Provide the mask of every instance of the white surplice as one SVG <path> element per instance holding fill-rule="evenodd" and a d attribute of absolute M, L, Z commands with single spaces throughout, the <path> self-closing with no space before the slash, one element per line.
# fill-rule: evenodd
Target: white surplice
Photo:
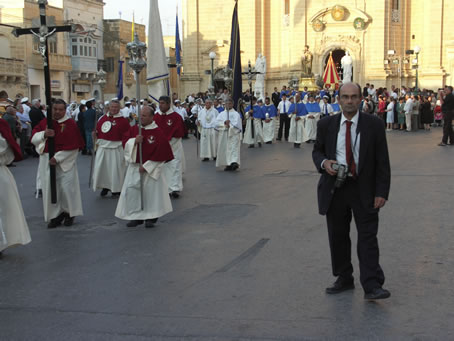
<path fill-rule="evenodd" d="M 198 118 L 201 127 L 200 144 L 200 158 L 215 158 L 217 154 L 217 133 L 215 129 L 216 127 L 216 118 L 219 113 L 215 108 L 211 107 L 208 111 L 206 108 L 200 111 Z"/>
<path fill-rule="evenodd" d="M 0 252 L 9 247 L 20 244 L 24 245 L 30 242 L 31 239 L 27 223 L 25 217 L 14 177 L 6 166 L 14 160 L 14 155 L 6 140 L 0 133 L 0 188 L 1 192 L 0 199 Z"/>
<path fill-rule="evenodd" d="M 47 222 L 65 212 L 72 217 L 83 215 L 80 187 L 76 162 L 78 154 L 78 149 L 65 151 L 59 151 L 53 156 L 57 160 L 56 171 L 57 204 L 51 204 L 49 154 L 44 152 L 44 148 L 46 140 L 44 136 L 45 132 L 41 132 L 35 133 L 31 141 L 35 146 L 40 155 L 39 169 L 43 195 L 44 218 Z M 58 122 L 62 122 L 68 119 L 66 116 Z"/>
<path fill-rule="evenodd" d="M 304 123 L 303 138 L 302 142 L 305 142 L 311 140 L 316 140 L 317 128 L 317 123 L 320 119 L 321 115 L 321 113 L 314 112 L 310 112 L 306 115 L 302 117 L 304 117 Z M 310 116 L 314 116 L 311 119 Z"/>
<path fill-rule="evenodd" d="M 262 124 L 262 120 L 257 118 L 255 118 L 251 119 L 250 116 L 247 120 L 245 129 L 245 133 L 243 139 L 243 143 L 245 144 L 252 145 L 256 143 L 263 143 L 264 141 L 264 137 Z M 254 128 L 254 137 L 252 137 L 252 124 Z"/>
<path fill-rule="evenodd" d="M 123 146 L 121 141 L 111 141 L 102 139 L 98 139 L 96 143 L 97 148 L 93 172 L 93 190 L 101 189 L 105 188 L 110 190 L 112 193 L 120 192 L 122 187 L 126 171 L 126 163 L 125 163 Z"/>
<path fill-rule="evenodd" d="M 271 142 L 274 140 L 275 136 L 276 125 L 276 121 L 274 117 L 270 117 L 272 118 L 269 118 L 269 122 L 266 122 L 266 120 L 263 120 L 263 138 L 265 143 L 267 142 Z"/>
<path fill-rule="evenodd" d="M 172 211 L 172 205 L 168 193 L 168 187 L 163 172 L 165 162 L 146 161 L 142 166 L 146 169 L 146 173 L 140 174 L 139 169 L 139 165 L 136 161 L 137 149 L 137 145 L 135 145 L 135 138 L 130 138 L 125 145 L 125 159 L 128 165 L 123 186 L 116 210 L 115 216 L 121 219 L 128 220 L 144 220 L 158 218 Z M 143 191 L 143 210 L 141 209 L 140 196 L 140 184 L 141 180 Z M 154 122 L 149 125 L 142 128 L 144 129 L 154 129 L 158 127 Z"/>
<path fill-rule="evenodd" d="M 305 141 L 303 141 L 304 131 L 304 116 L 298 116 L 295 114 L 291 114 L 290 117 L 290 125 L 288 142 L 293 143 L 301 143 Z M 296 120 L 296 116 L 297 117 L 301 118 L 298 120 Z"/>
<path fill-rule="evenodd" d="M 232 109 L 228 111 L 226 110 L 222 112 L 217 116 L 216 123 L 217 129 L 219 133 L 218 138 L 218 145 L 217 152 L 216 167 L 224 166 L 228 166 L 234 163 L 240 164 L 240 152 L 242 129 L 242 122 L 239 113 Z M 230 127 L 226 129 L 224 122 L 228 120 L 230 121 Z"/>

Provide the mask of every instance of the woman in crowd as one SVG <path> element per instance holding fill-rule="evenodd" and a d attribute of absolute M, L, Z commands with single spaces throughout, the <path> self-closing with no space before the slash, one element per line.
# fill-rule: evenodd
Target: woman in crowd
<path fill-rule="evenodd" d="M 421 118 L 421 122 L 424 126 L 425 131 L 426 130 L 430 130 L 430 126 L 433 122 L 434 118 L 433 112 L 431 108 L 431 104 L 428 97 L 425 97 L 423 102 L 421 106 L 420 107 Z"/>
<path fill-rule="evenodd" d="M 392 131 L 394 120 L 394 115 L 395 99 L 391 97 L 387 99 L 388 104 L 386 108 L 386 119 L 387 131 Z"/>
<path fill-rule="evenodd" d="M 399 103 L 397 105 L 398 125 L 399 123 L 400 130 L 404 130 L 405 120 L 405 114 L 404 109 L 405 103 L 405 99 L 404 97 L 400 97 L 399 99 Z"/>

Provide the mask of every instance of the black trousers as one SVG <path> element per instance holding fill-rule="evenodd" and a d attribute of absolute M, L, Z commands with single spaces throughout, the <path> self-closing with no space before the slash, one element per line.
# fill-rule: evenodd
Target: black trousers
<path fill-rule="evenodd" d="M 446 144 L 447 144 L 449 139 L 451 144 L 454 144 L 454 132 L 452 127 L 452 123 L 454 114 L 454 111 L 443 112 L 444 123 L 443 128 L 443 135 L 442 142 Z"/>
<path fill-rule="evenodd" d="M 348 178 L 345 184 L 340 189 L 336 189 L 329 209 L 327 213 L 327 222 L 333 275 L 349 280 L 353 273 L 353 267 L 351 263 L 351 252 L 350 225 L 353 215 L 356 224 L 358 235 L 357 247 L 360 269 L 360 282 L 365 292 L 369 292 L 373 289 L 382 286 L 385 279 L 384 274 L 379 264 L 379 250 L 377 237 L 378 227 L 378 212 L 368 212 L 363 208 L 360 198 L 359 186 L 358 181 Z"/>
<path fill-rule="evenodd" d="M 284 126 L 285 124 L 285 134 L 284 136 L 287 141 L 289 136 L 290 123 L 290 119 L 288 115 L 286 114 L 280 114 L 280 123 L 278 133 L 278 138 L 279 140 L 282 139 L 283 132 Z"/>

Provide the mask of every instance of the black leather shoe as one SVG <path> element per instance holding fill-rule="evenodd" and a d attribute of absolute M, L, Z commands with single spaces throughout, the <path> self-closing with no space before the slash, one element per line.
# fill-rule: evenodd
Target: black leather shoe
<path fill-rule="evenodd" d="M 55 228 L 61 225 L 63 221 L 66 217 L 67 212 L 62 212 L 60 215 L 55 218 L 51 219 L 51 220 L 48 225 L 49 230 L 50 229 Z"/>
<path fill-rule="evenodd" d="M 233 171 L 237 170 L 239 167 L 238 163 L 235 162 L 230 165 L 230 166 Z"/>
<path fill-rule="evenodd" d="M 339 279 L 335 281 L 331 287 L 326 288 L 326 293 L 329 294 L 336 294 L 340 293 L 344 291 L 351 290 L 355 288 L 353 281 L 354 280 L 349 281 L 341 280 L 343 279 Z"/>
<path fill-rule="evenodd" d="M 249 145 L 248 149 L 249 148 L 255 148 L 255 145 Z"/>
<path fill-rule="evenodd" d="M 180 194 L 180 192 L 178 191 L 175 191 L 171 192 L 171 197 L 176 199 L 179 198 Z"/>
<path fill-rule="evenodd" d="M 145 227 L 148 228 L 153 228 L 155 227 L 154 223 L 158 220 L 156 219 L 147 219 L 145 222 Z"/>
<path fill-rule="evenodd" d="M 112 193 L 112 198 L 115 199 L 119 198 L 121 193 L 122 192 L 114 192 L 116 193 Z"/>
<path fill-rule="evenodd" d="M 389 298 L 391 295 L 389 291 L 380 287 L 378 288 L 376 288 L 369 292 L 365 293 L 364 299 L 371 300 L 384 299 Z"/>
<path fill-rule="evenodd" d="M 224 169 L 224 171 L 232 171 L 232 169 L 233 171 L 232 166 L 226 166 Z"/>
<path fill-rule="evenodd" d="M 272 144 L 272 141 L 268 141 L 268 142 L 265 143 L 267 144 Z"/>
<path fill-rule="evenodd" d="M 300 144 L 298 143 L 294 143 L 294 148 L 300 148 Z"/>
<path fill-rule="evenodd" d="M 64 226 L 72 226 L 74 222 L 74 218 L 76 217 L 70 217 L 68 213 L 65 217 L 64 222 Z"/>
<path fill-rule="evenodd" d="M 203 158 L 202 161 L 204 162 L 209 161 L 209 158 Z"/>
<path fill-rule="evenodd" d="M 104 197 L 108 194 L 109 190 L 105 188 L 103 188 L 100 194 L 102 198 L 103 197 Z"/>
<path fill-rule="evenodd" d="M 128 222 L 126 226 L 129 227 L 135 227 L 142 224 L 143 222 L 143 220 L 133 220 L 129 222 L 129 224 Z"/>
<path fill-rule="evenodd" d="M 262 143 L 259 142 L 258 145 L 261 149 L 262 146 Z"/>

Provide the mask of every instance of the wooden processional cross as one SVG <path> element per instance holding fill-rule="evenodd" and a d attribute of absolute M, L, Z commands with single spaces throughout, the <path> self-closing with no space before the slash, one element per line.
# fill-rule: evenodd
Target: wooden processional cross
<path fill-rule="evenodd" d="M 38 0 L 40 16 L 40 27 L 30 28 L 15 28 L 12 33 L 15 37 L 31 34 L 35 36 L 39 39 L 39 51 L 43 59 L 45 84 L 45 93 L 47 109 L 47 129 L 53 129 L 52 109 L 51 100 L 51 87 L 48 51 L 48 38 L 58 32 L 75 32 L 74 26 L 69 25 L 67 26 L 47 26 L 46 21 L 46 10 L 47 0 Z M 57 202 L 56 179 L 56 175 L 55 166 L 50 165 L 50 177 L 51 199 L 51 203 L 55 204 Z M 55 151 L 55 144 L 54 137 L 47 137 L 48 145 L 49 160 L 54 157 Z"/>

